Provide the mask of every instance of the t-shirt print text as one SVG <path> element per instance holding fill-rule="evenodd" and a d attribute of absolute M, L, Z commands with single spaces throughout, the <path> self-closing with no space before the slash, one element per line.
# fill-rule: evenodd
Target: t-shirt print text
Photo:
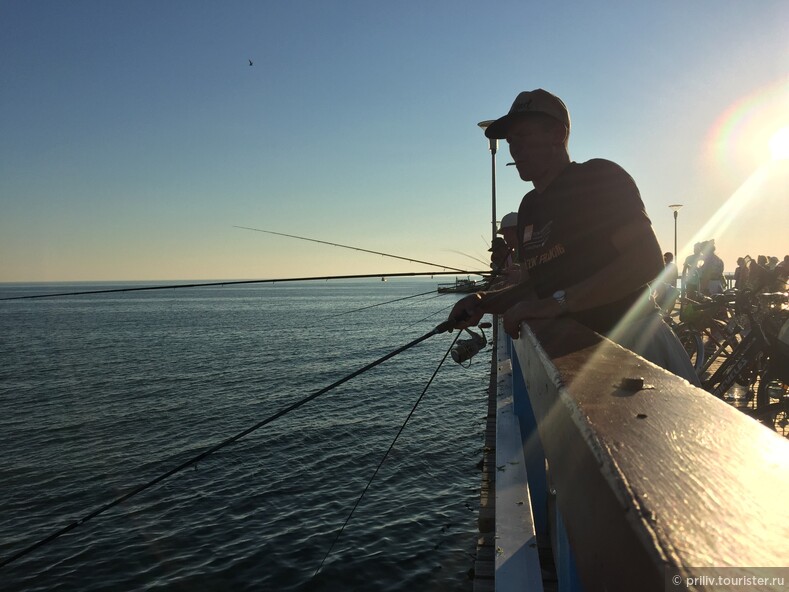
<path fill-rule="evenodd" d="M 538 265 L 546 263 L 564 254 L 566 250 L 563 244 L 559 243 L 538 255 L 531 257 L 527 257 L 524 259 L 527 269 L 531 269 Z"/>
<path fill-rule="evenodd" d="M 528 225 L 524 227 L 522 238 L 522 244 L 524 249 L 527 250 L 537 248 L 544 246 L 550 236 L 553 223 L 553 221 L 549 221 L 535 232 L 534 225 Z"/>

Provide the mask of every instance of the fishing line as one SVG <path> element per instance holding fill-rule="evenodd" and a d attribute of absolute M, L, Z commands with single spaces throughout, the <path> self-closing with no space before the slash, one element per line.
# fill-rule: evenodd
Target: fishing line
<path fill-rule="evenodd" d="M 455 302 L 436 311 L 425 317 L 415 322 L 400 328 L 401 331 L 412 327 L 430 318 L 435 316 L 440 313 L 454 306 Z M 443 294 L 440 295 L 443 296 Z"/>
<path fill-rule="evenodd" d="M 485 265 L 489 264 L 489 261 L 485 261 L 478 257 L 456 250 L 451 250 L 449 251 L 466 257 L 474 260 L 474 261 L 482 264 Z M 488 244 L 486 241 L 486 248 Z"/>
<path fill-rule="evenodd" d="M 95 517 L 116 506 L 173 475 L 197 463 L 211 454 L 238 440 L 335 388 L 433 336 L 453 329 L 455 321 L 447 320 L 437 326 L 431 331 L 372 362 L 316 392 L 284 408 L 273 415 L 209 448 L 203 452 L 146 483 L 139 485 L 127 493 L 96 509 L 79 519 L 61 528 L 55 532 L 9 557 L 0 561 L 0 568 L 11 563 L 67 533 Z"/>
<path fill-rule="evenodd" d="M 317 320 L 323 320 L 357 312 L 380 306 L 422 296 L 429 294 L 433 294 L 435 291 L 434 289 L 429 291 L 388 301 L 350 310 L 337 313 L 318 318 Z"/>
<path fill-rule="evenodd" d="M 434 263 L 399 256 L 381 252 L 341 244 L 288 234 L 267 230 L 242 226 L 233 226 L 236 228 L 287 237 L 339 247 L 388 257 L 431 266 L 438 267 L 449 270 L 460 271 L 459 269 L 452 267 Z"/>
<path fill-rule="evenodd" d="M 318 574 L 353 515 L 394 446 L 409 421 L 441 368 L 446 360 L 455 344 L 462 333 L 460 330 L 448 348 L 420 395 L 414 404 L 384 455 L 370 478 L 361 494 L 352 508 L 346 519 L 333 541 L 320 564 L 313 575 L 313 579 Z"/>
<path fill-rule="evenodd" d="M 429 298 L 426 298 L 419 302 L 426 302 L 430 300 L 443 297 L 446 294 L 442 293 L 438 293 L 433 296 Z"/>
<path fill-rule="evenodd" d="M 35 299 L 70 296 L 129 292 L 189 288 L 223 286 L 265 283 L 273 283 L 305 281 L 356 279 L 387 277 L 406 277 L 444 275 L 458 275 L 457 271 L 450 271 L 436 272 L 427 272 L 378 273 L 374 274 L 325 276 L 293 278 L 281 278 L 250 280 L 242 280 L 179 284 L 149 286 L 80 291 L 6 297 L 1 297 L 0 301 L 13 300 Z M 490 272 L 470 271 L 462 271 L 461 274 L 476 275 L 483 275 Z"/>

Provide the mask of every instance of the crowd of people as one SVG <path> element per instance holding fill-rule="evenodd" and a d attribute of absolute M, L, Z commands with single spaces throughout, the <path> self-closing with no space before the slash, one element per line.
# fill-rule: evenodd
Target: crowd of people
<path fill-rule="evenodd" d="M 696 243 L 692 254 L 687 257 L 683 265 L 682 278 L 683 287 L 688 295 L 699 294 L 710 296 L 722 293 L 726 287 L 726 281 L 724 275 L 724 262 L 715 254 L 715 242 L 713 238 L 712 240 Z"/>
<path fill-rule="evenodd" d="M 692 299 L 694 295 L 713 296 L 721 293 L 728 287 L 758 291 L 785 291 L 787 279 L 789 279 L 789 254 L 781 261 L 776 257 L 761 255 L 755 260 L 748 255 L 737 259 L 737 265 L 733 274 L 733 285 L 729 287 L 724 274 L 724 263 L 715 253 L 715 239 L 694 244 L 694 253 L 685 258 L 682 273 L 682 285 L 687 295 Z M 666 253 L 664 257 L 670 257 L 671 253 Z M 676 285 L 676 280 L 670 283 Z"/>
<path fill-rule="evenodd" d="M 729 288 L 746 289 L 753 291 L 786 292 L 789 279 L 789 254 L 780 262 L 777 257 L 768 257 L 761 254 L 755 261 L 748 255 L 737 259 L 737 267 L 731 276 L 732 282 L 727 281 L 724 271 L 724 263 L 715 253 L 715 243 L 713 239 L 694 244 L 694 252 L 685 259 L 681 275 L 685 296 L 691 300 L 698 300 L 719 294 Z M 677 286 L 679 273 L 672 253 L 667 252 L 663 254 L 664 262 L 664 270 L 661 275 L 653 284 L 653 296 L 665 314 L 670 314 L 681 293 Z"/>
<path fill-rule="evenodd" d="M 789 279 L 789 255 L 785 255 L 782 261 L 774 256 L 759 255 L 756 260 L 752 259 L 749 254 L 737 259 L 737 266 L 733 275 L 734 287 L 739 289 L 746 288 L 753 290 L 773 292 L 781 292 L 786 290 Z"/>

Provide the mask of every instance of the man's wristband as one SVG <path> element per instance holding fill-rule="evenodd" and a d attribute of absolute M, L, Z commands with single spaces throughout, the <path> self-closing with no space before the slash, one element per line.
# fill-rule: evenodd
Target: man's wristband
<path fill-rule="evenodd" d="M 557 290 L 552 296 L 554 300 L 558 303 L 563 314 L 567 314 L 569 312 L 567 303 L 566 294 L 566 290 Z"/>

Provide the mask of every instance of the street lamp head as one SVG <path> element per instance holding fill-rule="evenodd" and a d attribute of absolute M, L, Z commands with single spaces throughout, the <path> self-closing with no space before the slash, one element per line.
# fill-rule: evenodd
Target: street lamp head
<path fill-rule="evenodd" d="M 498 145 L 498 140 L 491 138 L 489 140 L 489 148 L 491 153 L 495 155 Z M 484 133 L 487 128 L 492 124 L 493 124 L 495 120 L 485 120 L 478 123 L 477 125 L 481 128 Z"/>
<path fill-rule="evenodd" d="M 668 206 L 671 209 L 675 212 L 676 212 L 683 207 L 683 204 L 672 204 Z"/>

